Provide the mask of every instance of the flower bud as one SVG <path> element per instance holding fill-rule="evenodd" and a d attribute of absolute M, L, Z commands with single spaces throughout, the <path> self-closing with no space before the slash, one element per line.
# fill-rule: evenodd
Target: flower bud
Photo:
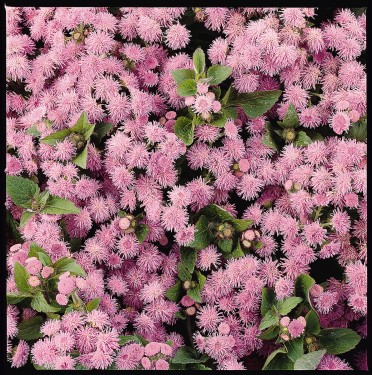
<path fill-rule="evenodd" d="M 280 337 L 285 341 L 289 341 L 290 339 L 290 337 L 286 334 L 281 334 Z"/>
<path fill-rule="evenodd" d="M 38 277 L 36 276 L 31 276 L 28 280 L 28 281 L 30 285 L 30 286 L 35 287 L 39 286 L 40 285 L 40 281 Z"/>
<path fill-rule="evenodd" d="M 284 138 L 287 142 L 293 142 L 296 138 L 296 132 L 292 129 L 285 129 L 283 134 Z"/>
<path fill-rule="evenodd" d="M 283 327 L 287 327 L 288 326 L 290 322 L 290 318 L 287 316 L 283 316 L 285 317 L 282 317 L 280 321 L 280 325 Z"/>
<path fill-rule="evenodd" d="M 192 316 L 196 314 L 196 310 L 194 306 L 191 306 L 185 309 L 185 313 L 189 316 Z"/>
<path fill-rule="evenodd" d="M 124 230 L 128 228 L 131 224 L 130 220 L 126 217 L 120 219 L 119 224 L 120 229 Z"/>
<path fill-rule="evenodd" d="M 255 238 L 255 232 L 252 230 L 247 230 L 243 233 L 244 239 L 245 239 L 249 241 L 253 241 Z"/>
<path fill-rule="evenodd" d="M 245 248 L 249 248 L 253 245 L 252 244 L 251 242 L 247 240 L 244 240 L 243 239 L 242 244 Z"/>
<path fill-rule="evenodd" d="M 183 284 L 183 288 L 186 290 L 190 289 L 191 283 L 189 280 L 186 280 Z"/>

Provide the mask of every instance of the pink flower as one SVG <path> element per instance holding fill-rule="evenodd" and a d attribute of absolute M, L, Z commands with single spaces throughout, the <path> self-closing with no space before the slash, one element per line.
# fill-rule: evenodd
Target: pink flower
<path fill-rule="evenodd" d="M 66 295 L 59 293 L 56 296 L 56 300 L 58 304 L 63 305 L 61 306 L 67 305 L 68 301 L 68 299 Z"/>
<path fill-rule="evenodd" d="M 54 271 L 54 269 L 53 268 L 48 266 L 44 266 L 41 272 L 41 276 L 45 279 L 49 277 Z"/>
<path fill-rule="evenodd" d="M 168 370 L 169 368 L 169 363 L 162 359 L 160 359 L 156 361 L 155 366 L 156 370 Z"/>
<path fill-rule="evenodd" d="M 33 287 L 35 287 L 39 286 L 41 282 L 40 283 L 40 279 L 36 276 L 31 276 L 28 280 L 29 284 Z"/>
<path fill-rule="evenodd" d="M 150 370 L 151 368 L 151 362 L 149 358 L 147 357 L 143 357 L 141 360 L 141 364 L 145 370 Z"/>
<path fill-rule="evenodd" d="M 306 321 L 304 325 L 303 321 L 298 318 L 298 319 L 293 320 L 289 323 L 288 327 L 289 333 L 290 333 L 292 338 L 296 338 L 300 336 L 301 336 L 304 331 Z"/>
<path fill-rule="evenodd" d="M 30 275 L 35 275 L 39 273 L 41 271 L 42 267 L 42 263 L 35 257 L 31 257 L 26 260 L 26 269 Z"/>
<path fill-rule="evenodd" d="M 283 317 L 282 317 L 280 321 L 280 325 L 284 327 L 288 327 L 288 326 L 290 322 L 290 318 L 287 316 Z"/>
<path fill-rule="evenodd" d="M 148 357 L 153 356 L 160 352 L 161 348 L 161 347 L 160 343 L 156 342 L 149 342 L 145 347 L 145 355 L 150 356 Z"/>
<path fill-rule="evenodd" d="M 350 125 L 350 119 L 345 112 L 337 112 L 332 118 L 331 122 L 331 126 L 335 133 L 341 135 L 343 132 L 348 130 Z"/>

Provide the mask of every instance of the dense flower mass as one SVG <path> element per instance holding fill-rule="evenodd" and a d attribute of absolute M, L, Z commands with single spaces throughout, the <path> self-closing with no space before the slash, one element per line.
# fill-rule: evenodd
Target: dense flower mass
<path fill-rule="evenodd" d="M 332 370 L 367 369 L 367 197 L 366 17 L 364 9 L 296 8 L 124 8 L 6 7 L 6 99 L 7 319 L 7 358 L 11 367 L 33 366 L 37 369 L 162 370 L 246 370 L 259 369 Z"/>

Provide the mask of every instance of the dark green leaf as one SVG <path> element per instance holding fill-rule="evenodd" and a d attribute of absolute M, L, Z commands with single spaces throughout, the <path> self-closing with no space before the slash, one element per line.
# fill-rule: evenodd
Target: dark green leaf
<path fill-rule="evenodd" d="M 20 339 L 28 341 L 32 340 L 36 340 L 42 337 L 44 336 L 42 335 L 40 331 L 40 327 L 43 323 L 43 318 L 40 316 L 36 316 L 34 317 L 29 319 L 21 322 L 17 325 L 18 331 L 17 338 Z"/>
<path fill-rule="evenodd" d="M 191 289 L 191 288 L 187 290 L 187 295 L 192 299 L 197 302 L 202 303 L 202 298 L 201 300 L 200 292 L 199 288 L 195 288 Z"/>
<path fill-rule="evenodd" d="M 27 298 L 32 298 L 32 294 L 23 292 L 19 293 L 8 293 L 6 294 L 7 300 L 7 304 L 17 304 Z"/>
<path fill-rule="evenodd" d="M 295 139 L 294 145 L 298 147 L 301 146 L 306 146 L 312 143 L 313 142 L 311 138 L 303 131 L 299 131 L 297 135 L 296 140 Z"/>
<path fill-rule="evenodd" d="M 73 163 L 83 169 L 86 169 L 87 165 L 88 150 L 89 142 L 87 142 L 87 143 L 83 150 L 75 156 L 72 160 Z"/>
<path fill-rule="evenodd" d="M 272 306 L 276 304 L 277 302 L 276 298 L 275 293 L 272 289 L 267 288 L 263 288 L 262 291 L 261 313 L 262 317 L 263 316 L 270 310 L 271 310 Z"/>
<path fill-rule="evenodd" d="M 232 72 L 232 68 L 228 66 L 214 65 L 208 69 L 207 74 L 207 78 L 209 78 L 209 85 L 215 85 L 219 84 L 225 80 L 230 76 Z"/>
<path fill-rule="evenodd" d="M 294 366 L 294 370 L 316 370 L 316 369 L 320 362 L 322 358 L 326 352 L 325 350 L 320 350 L 312 352 L 311 352 L 304 355 L 296 360 Z"/>
<path fill-rule="evenodd" d="M 45 192 L 39 193 L 41 194 L 37 197 L 37 201 L 39 202 L 41 208 L 43 208 L 45 205 L 48 199 L 49 199 L 50 193 L 48 190 L 43 191 Z"/>
<path fill-rule="evenodd" d="M 10 232 L 9 234 L 16 242 L 17 243 L 23 244 L 24 242 L 23 238 L 20 234 L 18 228 L 19 227 L 18 223 L 17 223 L 9 212 L 10 211 L 6 210 L 6 220 L 7 230 L 8 228 Z"/>
<path fill-rule="evenodd" d="M 231 253 L 233 244 L 233 240 L 231 239 L 222 239 L 218 241 L 218 246 L 222 252 L 227 253 Z"/>
<path fill-rule="evenodd" d="M 111 124 L 104 122 L 100 122 L 102 123 L 97 123 L 94 128 L 94 131 L 92 135 L 98 142 L 99 144 L 105 136 L 112 130 L 114 126 Z"/>
<path fill-rule="evenodd" d="M 58 131 L 47 136 L 40 140 L 40 142 L 45 144 L 52 145 L 52 146 L 57 144 L 57 143 L 62 141 L 68 136 L 71 134 L 71 130 L 69 129 L 64 129 L 59 131 Z"/>
<path fill-rule="evenodd" d="M 239 232 L 245 231 L 247 229 L 253 224 L 253 220 L 237 219 L 236 220 L 235 218 L 230 220 L 234 228 Z"/>
<path fill-rule="evenodd" d="M 355 123 L 351 125 L 346 135 L 346 138 L 353 139 L 354 139 L 360 142 L 365 142 L 367 138 L 367 121 L 365 120 L 359 120 L 361 121 Z"/>
<path fill-rule="evenodd" d="M 314 310 L 310 310 L 305 317 L 306 322 L 306 326 L 305 331 L 310 334 L 315 335 L 319 334 L 320 332 L 320 323 L 319 318 L 317 314 Z"/>
<path fill-rule="evenodd" d="M 175 124 L 174 129 L 175 134 L 187 145 L 191 145 L 193 143 L 195 126 L 189 118 L 180 116 L 182 117 L 178 117 Z"/>
<path fill-rule="evenodd" d="M 192 370 L 212 370 L 212 368 L 208 367 L 204 366 L 206 365 L 200 364 L 193 364 L 188 367 Z"/>
<path fill-rule="evenodd" d="M 192 96 L 196 94 L 197 92 L 197 85 L 194 79 L 186 79 L 179 84 L 177 90 L 178 95 L 183 97 Z"/>
<path fill-rule="evenodd" d="M 238 93 L 231 85 L 228 90 L 226 92 L 224 96 L 221 101 L 221 103 L 223 106 L 230 105 L 236 100 L 238 96 Z"/>
<path fill-rule="evenodd" d="M 176 82 L 178 84 L 187 79 L 195 79 L 195 71 L 191 69 L 177 69 L 179 70 L 174 70 L 171 72 L 172 76 Z"/>
<path fill-rule="evenodd" d="M 215 99 L 218 100 L 219 100 L 219 99 L 221 95 L 221 91 L 220 87 L 216 86 L 212 88 L 211 87 L 211 91 L 215 94 Z"/>
<path fill-rule="evenodd" d="M 176 364 L 183 364 L 200 363 L 204 363 L 208 360 L 208 356 L 204 355 L 200 356 L 198 352 L 195 350 L 189 347 L 184 346 L 180 348 L 179 348 L 174 357 L 171 361 L 171 363 Z"/>
<path fill-rule="evenodd" d="M 309 292 L 312 287 L 315 283 L 315 281 L 313 278 L 306 274 L 300 274 L 302 275 L 298 276 L 295 282 L 295 292 L 296 296 L 303 298 L 305 306 L 310 309 L 312 308 L 311 303 L 309 297 Z"/>
<path fill-rule="evenodd" d="M 23 211 L 20 221 L 20 228 L 24 226 L 27 222 L 29 220 L 37 213 L 35 212 L 27 211 Z"/>
<path fill-rule="evenodd" d="M 181 298 L 183 290 L 181 281 L 179 279 L 176 283 L 165 292 L 165 297 L 174 302 L 178 302 Z"/>
<path fill-rule="evenodd" d="M 198 282 L 198 283 L 199 290 L 203 290 L 201 289 L 203 288 L 206 281 L 206 278 L 200 271 L 196 270 L 195 273 L 196 278 Z"/>
<path fill-rule="evenodd" d="M 193 54 L 193 60 L 194 68 L 196 73 L 199 74 L 203 73 L 205 69 L 205 55 L 202 49 L 200 47 L 198 48 L 197 48 Z"/>
<path fill-rule="evenodd" d="M 99 304 L 100 304 L 101 300 L 100 298 L 95 298 L 91 300 L 86 304 L 86 308 L 88 312 L 90 312 L 98 308 Z"/>
<path fill-rule="evenodd" d="M 138 338 L 137 339 L 141 342 L 141 344 L 144 346 L 148 344 L 149 342 L 149 341 L 145 339 L 145 338 L 140 335 L 136 333 L 133 335 Z"/>
<path fill-rule="evenodd" d="M 295 308 L 298 304 L 302 302 L 303 299 L 300 297 L 288 297 L 283 300 L 278 302 L 277 304 L 277 308 L 280 314 L 282 315 L 286 315 Z"/>
<path fill-rule="evenodd" d="M 31 208 L 31 203 L 32 201 L 40 191 L 39 186 L 34 182 L 26 178 L 21 177 L 17 176 L 6 176 L 6 192 L 11 198 L 15 205 L 25 208 Z"/>
<path fill-rule="evenodd" d="M 58 314 L 53 313 L 49 312 L 46 313 L 46 314 L 49 319 L 52 319 L 59 320 L 61 316 Z"/>
<path fill-rule="evenodd" d="M 242 108 L 248 117 L 256 118 L 262 115 L 268 111 L 277 101 L 281 94 L 281 90 L 272 90 L 270 91 L 259 91 L 251 93 L 247 93 L 238 95 L 238 98 L 231 102 L 229 105 L 238 106 Z"/>
<path fill-rule="evenodd" d="M 299 121 L 297 113 L 295 108 L 293 104 L 291 103 L 288 108 L 286 115 L 284 117 L 283 121 L 278 121 L 278 124 L 283 128 L 295 128 L 299 126 Z"/>
<path fill-rule="evenodd" d="M 94 125 L 90 124 L 87 116 L 86 112 L 83 112 L 78 120 L 74 126 L 70 128 L 70 131 L 83 135 L 85 135 L 88 131 L 88 134 L 91 132 L 92 126 L 94 131 Z M 88 138 L 91 136 L 89 134 L 89 137 Z"/>
<path fill-rule="evenodd" d="M 195 226 L 195 230 L 194 239 L 189 245 L 190 247 L 195 249 L 200 250 L 206 247 L 210 244 L 211 238 L 208 228 L 209 222 L 206 216 L 202 215 L 201 215 Z"/>
<path fill-rule="evenodd" d="M 86 142 L 87 141 L 88 141 L 94 132 L 95 126 L 96 125 L 89 125 L 84 131 L 83 135 Z"/>
<path fill-rule="evenodd" d="M 198 250 L 185 247 L 181 247 L 180 251 L 181 259 L 182 262 L 191 274 L 193 273 L 197 258 L 197 251 Z"/>
<path fill-rule="evenodd" d="M 278 150 L 278 147 L 271 133 L 271 131 L 267 130 L 266 131 L 262 139 L 262 144 L 266 146 L 275 150 Z"/>
<path fill-rule="evenodd" d="M 318 342 L 322 348 L 326 349 L 327 354 L 339 354 L 347 352 L 355 348 L 356 345 L 360 342 L 361 338 L 356 332 L 351 329 L 345 328 L 328 328 L 322 330 L 318 336 Z"/>
<path fill-rule="evenodd" d="M 202 215 L 206 215 L 211 221 L 215 221 L 220 220 L 221 222 L 226 221 L 230 221 L 234 219 L 234 217 L 224 209 L 218 205 L 212 204 L 202 208 L 199 212 Z"/>
<path fill-rule="evenodd" d="M 178 265 L 178 275 L 179 277 L 182 281 L 191 280 L 191 274 L 187 269 L 182 262 L 179 262 Z"/>
<path fill-rule="evenodd" d="M 29 285 L 28 280 L 30 276 L 25 267 L 23 267 L 20 263 L 16 262 L 15 261 L 14 270 L 14 278 L 18 291 L 27 293 L 32 291 L 34 289 Z"/>
<path fill-rule="evenodd" d="M 286 354 L 286 352 L 285 348 L 280 348 L 270 354 L 265 363 L 262 369 L 263 370 L 293 370 L 294 366 L 294 363 L 290 360 Z"/>
<path fill-rule="evenodd" d="M 239 258 L 244 256 L 245 255 L 241 247 L 240 242 L 239 240 L 238 240 L 236 248 L 229 254 L 226 254 L 225 257 L 228 258 Z"/>
<path fill-rule="evenodd" d="M 303 340 L 302 336 L 284 343 L 285 346 L 288 352 L 288 357 L 294 362 L 296 362 L 298 358 L 302 357 L 304 352 L 303 349 Z"/>
<path fill-rule="evenodd" d="M 280 331 L 280 327 L 278 325 L 276 326 L 272 326 L 265 331 L 261 333 L 258 337 L 259 339 L 264 340 L 270 340 L 278 336 L 278 335 Z"/>
<path fill-rule="evenodd" d="M 135 342 L 139 344 L 141 344 L 141 342 L 137 337 L 133 335 L 129 335 L 125 336 L 121 335 L 120 337 L 119 335 L 119 345 L 122 345 L 120 346 L 127 344 L 129 342 Z"/>
<path fill-rule="evenodd" d="M 186 320 L 186 316 L 187 317 L 184 311 L 182 310 L 178 311 L 175 315 L 175 318 L 179 319 Z"/>
<path fill-rule="evenodd" d="M 65 272 L 69 271 L 72 275 L 81 276 L 86 276 L 85 272 L 80 265 L 76 263 L 76 260 L 71 258 L 65 257 L 63 257 L 56 262 L 54 263 L 54 267 L 56 274 L 64 273 Z"/>
<path fill-rule="evenodd" d="M 270 310 L 268 311 L 267 311 L 262 320 L 259 327 L 260 330 L 264 330 L 274 325 L 277 325 L 279 322 L 279 316 L 272 311 Z"/>
<path fill-rule="evenodd" d="M 146 239 L 146 238 L 149 232 L 149 226 L 145 224 L 137 224 L 137 226 L 135 228 L 135 234 L 140 244 L 141 243 Z"/>
<path fill-rule="evenodd" d="M 41 211 L 41 213 L 50 214 L 78 214 L 81 210 L 77 207 L 70 201 L 66 199 L 63 199 L 59 197 L 51 195 L 48 199 L 48 200 L 45 206 Z"/>
<path fill-rule="evenodd" d="M 60 310 L 60 308 L 56 307 L 53 306 L 48 303 L 45 297 L 42 292 L 38 291 L 33 298 L 31 302 L 31 307 L 35 310 L 39 312 L 45 312 L 43 313 L 50 312 L 56 312 Z"/>

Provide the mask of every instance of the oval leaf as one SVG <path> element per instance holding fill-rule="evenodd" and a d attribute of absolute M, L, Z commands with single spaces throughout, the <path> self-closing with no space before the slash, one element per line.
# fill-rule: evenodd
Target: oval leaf
<path fill-rule="evenodd" d="M 190 69 L 179 69 L 171 71 L 171 74 L 175 81 L 179 84 L 183 81 L 187 79 L 194 79 L 195 77 L 195 71 Z"/>
<path fill-rule="evenodd" d="M 30 276 L 25 267 L 23 267 L 20 263 L 16 262 L 15 261 L 14 270 L 14 278 L 18 291 L 23 292 L 30 292 L 34 289 L 29 285 L 28 280 Z"/>
<path fill-rule="evenodd" d="M 192 248 L 199 250 L 203 249 L 209 245 L 211 240 L 210 234 L 208 230 L 209 221 L 208 220 L 206 216 L 202 215 L 201 215 L 195 226 L 195 231 L 194 240 L 188 245 Z"/>
<path fill-rule="evenodd" d="M 50 196 L 48 199 L 47 203 L 41 211 L 41 213 L 50 214 L 78 214 L 80 211 L 80 209 L 74 205 L 71 201 L 55 196 Z"/>
<path fill-rule="evenodd" d="M 15 205 L 25 208 L 31 208 L 31 203 L 32 201 L 40 191 L 39 186 L 34 182 L 26 178 L 21 177 L 17 176 L 6 176 L 6 192 L 11 198 Z"/>
<path fill-rule="evenodd" d="M 43 337 L 43 335 L 40 331 L 40 326 L 41 326 L 43 322 L 43 318 L 40 316 L 35 316 L 18 324 L 18 331 L 17 338 L 28 341 L 33 340 L 39 339 L 39 338 Z"/>
<path fill-rule="evenodd" d="M 222 82 L 228 78 L 231 74 L 232 72 L 232 68 L 228 66 L 214 65 L 208 69 L 207 74 L 207 78 L 209 78 L 209 84 L 212 85 L 216 85 Z"/>
<path fill-rule="evenodd" d="M 194 135 L 194 130 L 195 126 L 190 119 L 180 116 L 182 117 L 177 118 L 176 123 L 174 129 L 175 134 L 187 145 L 191 145 L 193 143 Z"/>
<path fill-rule="evenodd" d="M 277 308 L 280 314 L 282 315 L 286 315 L 295 308 L 298 304 L 302 302 L 303 299 L 300 297 L 289 297 L 277 303 Z"/>
<path fill-rule="evenodd" d="M 326 349 L 328 354 L 339 354 L 347 352 L 355 348 L 356 345 L 360 342 L 361 338 L 356 332 L 351 329 L 345 328 L 328 328 L 322 330 L 319 335 L 318 340 L 322 348 Z"/>
<path fill-rule="evenodd" d="M 311 352 L 304 355 L 296 360 L 294 366 L 294 370 L 316 370 L 316 369 L 320 362 L 322 358 L 326 352 L 325 350 L 320 350 L 312 352 Z"/>
<path fill-rule="evenodd" d="M 191 79 L 186 79 L 179 84 L 177 90 L 178 95 L 181 96 L 185 97 L 188 96 L 192 96 L 196 94 L 197 92 L 197 86 L 195 80 Z"/>
<path fill-rule="evenodd" d="M 197 48 L 193 54 L 193 60 L 194 68 L 196 73 L 199 74 L 203 73 L 205 69 L 205 55 L 202 49 L 200 47 L 198 48 Z"/>

